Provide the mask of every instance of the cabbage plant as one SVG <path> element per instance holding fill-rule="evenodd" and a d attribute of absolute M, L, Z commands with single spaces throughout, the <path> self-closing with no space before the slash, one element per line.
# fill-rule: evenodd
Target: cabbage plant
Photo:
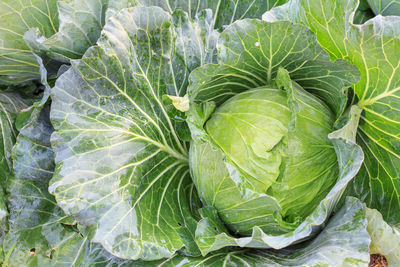
<path fill-rule="evenodd" d="M 383 255 L 389 266 L 400 266 L 399 134 L 399 81 L 400 17 L 378 15 L 361 25 L 359 4 L 357 0 L 225 0 L 216 1 L 120 0 L 23 0 L 17 1 L 5 0 L 0 3 L 0 240 L 0 258 L 4 266 L 368 266 L 372 254 Z"/>

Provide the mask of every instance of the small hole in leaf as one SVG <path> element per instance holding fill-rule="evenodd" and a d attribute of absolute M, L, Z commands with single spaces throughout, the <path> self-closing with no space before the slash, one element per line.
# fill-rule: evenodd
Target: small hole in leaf
<path fill-rule="evenodd" d="M 37 89 L 33 92 L 34 96 L 37 96 L 44 92 L 44 90 L 40 88 Z"/>
<path fill-rule="evenodd" d="M 55 251 L 54 249 L 50 249 L 46 251 L 46 256 L 50 258 L 51 260 L 53 257 L 53 255 Z"/>
<path fill-rule="evenodd" d="M 35 256 L 36 254 L 36 249 L 35 248 L 31 248 L 29 252 L 30 257 L 31 256 Z"/>
<path fill-rule="evenodd" d="M 182 225 L 179 221 L 178 224 L 179 226 L 183 226 Z"/>

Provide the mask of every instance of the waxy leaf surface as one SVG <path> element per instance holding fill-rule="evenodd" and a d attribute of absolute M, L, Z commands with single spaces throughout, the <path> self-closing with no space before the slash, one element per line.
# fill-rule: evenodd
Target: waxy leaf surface
<path fill-rule="evenodd" d="M 176 11 L 172 15 L 157 7 L 136 7 L 123 10 L 109 19 L 103 30 L 103 35 L 98 44 L 87 51 L 82 60 L 73 61 L 72 68 L 61 76 L 52 90 L 52 102 L 51 118 L 56 131 L 52 137 L 52 142 L 56 155 L 56 170 L 49 189 L 55 195 L 57 202 L 67 214 L 73 215 L 83 225 L 94 227 L 95 233 L 92 241 L 100 243 L 111 253 L 122 258 L 152 260 L 171 256 L 184 246 L 189 254 L 199 254 L 192 236 L 194 224 L 191 212 L 191 195 L 196 194 L 190 179 L 187 161 L 187 144 L 180 139 L 188 129 L 183 123 L 171 116 L 163 101 L 165 95 L 184 96 L 189 73 L 196 67 L 213 59 L 213 43 L 217 33 L 209 26 L 207 12 L 193 23 L 184 11 Z"/>

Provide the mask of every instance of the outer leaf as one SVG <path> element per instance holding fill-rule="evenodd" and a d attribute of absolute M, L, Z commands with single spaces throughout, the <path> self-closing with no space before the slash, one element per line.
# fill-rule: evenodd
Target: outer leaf
<path fill-rule="evenodd" d="M 365 11 L 358 11 L 355 13 L 354 20 L 354 24 L 362 24 L 369 20 L 370 19 L 374 17 L 374 15 L 371 10 L 367 10 Z"/>
<path fill-rule="evenodd" d="M 26 34 L 24 38 L 30 47 L 37 53 L 45 53 L 52 58 L 69 63 L 69 59 L 79 59 L 89 47 L 95 44 L 97 40 L 100 36 L 100 32 L 105 22 L 105 14 L 109 0 L 87 0 L 83 1 L 79 0 L 58 0 L 57 7 L 60 25 L 58 31 L 48 39 L 41 35 L 39 29 L 33 29 Z"/>
<path fill-rule="evenodd" d="M 171 13 L 172 13 L 177 9 L 181 9 L 187 12 L 190 18 L 194 18 L 200 12 L 205 9 L 212 9 L 214 16 L 212 22 L 212 27 L 219 28 L 225 25 L 228 25 L 239 19 L 248 18 L 260 18 L 264 12 L 274 7 L 285 3 L 289 0 L 208 0 L 121 0 L 110 0 L 108 13 L 111 15 L 115 12 L 125 7 L 137 5 L 146 6 L 158 6 Z"/>
<path fill-rule="evenodd" d="M 226 0 L 212 1 L 208 0 L 184 1 L 152 0 L 126 0 L 122 1 L 118 0 L 89 0 L 85 1 L 75 0 L 58 0 L 57 5 L 60 26 L 57 33 L 46 39 L 41 33 L 39 29 L 32 29 L 26 33 L 24 39 L 35 53 L 44 54 L 60 61 L 69 62 L 70 59 L 76 59 L 81 58 L 85 51 L 96 42 L 105 23 L 106 11 L 108 17 L 114 14 L 123 8 L 130 7 L 137 5 L 144 6 L 159 6 L 172 14 L 177 9 L 182 9 L 188 12 L 191 19 L 202 15 L 204 9 L 209 8 L 214 12 L 210 25 L 211 29 L 224 25 L 229 24 L 233 21 L 245 17 L 261 17 L 262 14 L 273 7 L 287 2 L 287 0 L 248 0 L 244 1 L 232 0 Z"/>
<path fill-rule="evenodd" d="M 54 164 L 54 155 L 50 145 L 50 136 L 53 131 L 53 128 L 50 123 L 49 118 L 49 105 L 46 105 L 41 112 L 41 108 L 35 108 L 27 124 L 20 130 L 20 134 L 18 137 L 17 142 L 13 150 L 13 164 L 14 176 L 18 179 L 34 181 L 45 184 L 50 180 L 53 174 Z"/>
<path fill-rule="evenodd" d="M 27 102 L 22 99 L 19 94 L 15 93 L 7 92 L 0 92 L 0 231 L 3 231 L 7 229 L 7 208 L 5 204 L 4 192 L 3 191 L 6 182 L 11 175 L 12 165 L 11 151 L 15 141 L 17 134 L 14 124 L 16 118 L 19 111 L 27 106 Z"/>
<path fill-rule="evenodd" d="M 26 266 L 30 264 L 33 266 L 49 266 L 51 263 L 50 257 L 52 250 L 63 245 L 66 242 L 78 235 L 74 232 L 66 229 L 60 225 L 62 221 L 67 219 L 59 207 L 57 207 L 52 196 L 47 193 L 47 185 L 41 183 L 35 184 L 34 182 L 21 179 L 12 179 L 9 184 L 8 193 L 11 195 L 7 198 L 10 211 L 10 230 L 5 237 L 3 244 L 5 255 L 5 266 Z"/>
<path fill-rule="evenodd" d="M 22 0 L 18 1 L 10 0 L 4 0 L 0 2 L 0 83 L 17 83 L 39 78 L 39 65 L 28 47 L 23 40 L 23 36 L 26 31 L 31 28 L 38 27 L 42 35 L 48 37 L 55 33 L 58 26 L 58 17 L 56 9 L 56 0 Z"/>
<path fill-rule="evenodd" d="M 319 43 L 330 52 L 333 58 L 345 58 L 358 67 L 361 73 L 361 80 L 353 87 L 360 100 L 358 105 L 364 109 L 359 128 L 357 141 L 362 147 L 365 153 L 365 160 L 362 168 L 357 178 L 350 187 L 350 194 L 360 197 L 370 207 L 378 209 L 383 215 L 389 224 L 400 224 L 400 152 L 399 147 L 400 126 L 400 100 L 399 96 L 400 80 L 400 29 L 400 17 L 386 17 L 378 16 L 361 26 L 351 25 L 350 20 L 357 5 L 356 0 L 340 0 L 336 1 L 320 0 L 316 1 L 302 0 L 293 0 L 284 6 L 273 10 L 263 16 L 267 20 L 289 20 L 306 24 L 316 33 Z"/>
<path fill-rule="evenodd" d="M 218 44 L 219 50 L 219 64 L 209 64 L 201 67 L 192 72 L 189 93 L 191 104 L 188 120 L 193 139 L 200 144 L 192 147 L 212 146 L 202 126 L 212 112 L 211 100 L 218 105 L 231 96 L 249 89 L 267 85 L 272 83 L 278 72 L 279 67 L 285 67 L 293 80 L 297 82 L 307 89 L 317 94 L 327 102 L 339 117 L 345 105 L 345 87 L 357 81 L 357 70 L 343 61 L 331 62 L 325 52 L 316 44 L 314 36 L 304 27 L 286 22 L 270 23 L 249 19 L 235 22 L 223 32 Z M 221 228 L 218 219 L 209 212 L 203 216 L 196 231 L 196 240 L 203 255 L 227 246 L 274 248 L 279 249 L 308 238 L 325 222 L 349 181 L 355 176 L 363 159 L 362 150 L 352 141 L 343 141 L 350 140 L 354 137 L 349 135 L 346 126 L 344 135 L 331 136 L 338 156 L 339 167 L 341 171 L 338 182 L 319 205 L 295 230 L 291 229 L 288 234 L 276 235 L 269 235 L 265 233 L 258 227 L 253 228 L 252 237 L 235 238 L 226 233 L 225 229 Z M 238 197 L 241 193 L 230 181 L 234 180 L 235 170 L 230 172 L 217 165 L 215 172 L 226 172 L 230 179 L 225 179 L 223 183 L 210 185 L 217 188 L 216 194 L 222 193 L 218 197 L 230 198 Z M 260 206 L 271 208 L 277 206 L 273 198 L 249 196 L 242 194 L 246 199 L 253 202 L 255 207 Z M 193 177 L 214 177 L 213 174 L 207 174 L 196 168 L 192 168 Z M 191 156 L 195 163 L 195 157 L 202 155 L 203 151 L 192 149 Z M 246 214 L 246 221 L 252 217 L 258 218 L 265 214 Z M 278 83 L 291 84 L 290 78 L 282 79 Z M 354 128 L 357 124 L 349 126 Z M 200 195 L 202 190 L 198 188 Z"/>
<path fill-rule="evenodd" d="M 120 259 L 111 255 L 105 251 L 101 245 L 94 243 L 90 242 L 90 235 L 78 227 L 81 233 L 75 233 L 73 237 L 65 241 L 61 247 L 56 247 L 55 251 L 53 252 L 52 257 L 51 266 L 54 267 L 64 266 L 66 267 L 74 266 L 106 267 L 129 266 L 132 264 L 129 261 Z"/>
<path fill-rule="evenodd" d="M 379 14 L 383 14 L 381 15 L 388 16 L 393 15 L 400 16 L 400 1 L 398 0 L 367 0 L 371 8 L 376 15 Z"/>
<path fill-rule="evenodd" d="M 83 237 L 71 227 L 62 225 L 72 223 L 71 218 L 65 215 L 55 202 L 54 197 L 47 192 L 48 182 L 52 175 L 54 167 L 54 157 L 50 147 L 50 135 L 53 130 L 49 120 L 49 107 L 47 104 L 42 111 L 41 107 L 35 108 L 28 123 L 22 128 L 13 151 L 15 177 L 10 178 L 8 190 L 8 201 L 10 212 L 10 230 L 5 237 L 4 244 L 5 257 L 4 262 L 5 266 L 86 266 L 107 266 L 117 261 L 103 250 L 100 245 L 90 244 L 87 236 Z"/>
<path fill-rule="evenodd" d="M 100 36 L 100 32 L 105 22 L 105 14 L 109 0 L 88 0 L 82 1 L 72 0 L 36 0 L 30 1 L 24 0 L 16 2 L 7 0 L 0 3 L 0 12 L 1 16 L 0 23 L 3 27 L 0 31 L 0 37 L 2 41 L 0 61 L 0 83 L 18 83 L 34 79 L 39 79 L 39 65 L 32 51 L 44 58 L 45 64 L 48 69 L 57 71 L 59 66 L 51 59 L 67 62 L 71 59 L 80 58 L 87 49 L 94 44 Z"/>
<path fill-rule="evenodd" d="M 101 243 L 111 253 L 120 257 L 133 259 L 142 258 L 147 260 L 168 257 L 185 245 L 189 254 L 199 253 L 190 234 L 194 224 L 187 195 L 193 188 L 188 172 L 186 144 L 179 139 L 183 125 L 172 120 L 162 102 L 163 94 L 182 96 L 186 93 L 187 79 L 189 72 L 206 60 L 208 44 L 202 41 L 211 39 L 209 35 L 216 33 L 189 21 L 185 12 L 177 11 L 171 16 L 160 8 L 134 7 L 122 11 L 106 23 L 103 32 L 104 36 L 98 41 L 98 45 L 89 49 L 82 60 L 74 61 L 71 69 L 59 78 L 52 92 L 52 107 L 51 116 L 56 132 L 51 138 L 56 154 L 56 171 L 49 189 L 56 197 L 58 203 L 67 214 L 75 215 L 78 221 L 85 225 L 93 226 L 95 233 L 92 241 Z M 201 20 L 207 21 L 207 16 Z"/>
<path fill-rule="evenodd" d="M 368 20 L 374 17 L 375 15 L 372 10 L 371 10 L 367 1 L 368 0 L 360 0 L 358 7 L 354 15 L 354 17 L 353 22 L 356 24 L 362 24 L 366 22 Z"/>
<path fill-rule="evenodd" d="M 56 206 L 53 198 L 47 191 L 47 182 L 50 178 L 52 174 L 52 164 L 53 158 L 51 150 L 49 147 L 49 139 L 52 128 L 49 122 L 49 106 L 41 112 L 39 108 L 33 111 L 32 118 L 26 126 L 22 128 L 15 147 L 13 151 L 14 157 L 14 170 L 17 176 L 10 179 L 7 190 L 9 195 L 8 200 L 8 204 L 10 211 L 10 230 L 5 239 L 4 244 L 4 249 L 6 253 L 5 266 L 18 266 L 26 264 L 29 262 L 40 262 L 43 264 L 50 264 L 51 242 L 62 244 L 64 240 L 72 237 L 74 233 L 63 228 L 60 223 L 66 220 L 67 216 Z"/>
<path fill-rule="evenodd" d="M 199 258 L 192 258 L 181 256 L 176 256 L 161 263 L 157 266 L 181 266 L 185 267 L 194 266 L 274 266 L 278 267 L 289 266 L 329 266 L 333 267 L 346 266 L 366 266 L 369 261 L 368 247 L 370 242 L 369 236 L 366 230 L 367 225 L 366 220 L 363 216 L 363 207 L 361 202 L 354 198 L 349 198 L 344 206 L 330 221 L 324 230 L 314 239 L 311 242 L 303 244 L 301 248 L 293 249 L 285 249 L 277 251 L 259 250 L 244 250 L 234 251 L 227 253 L 218 253 Z"/>

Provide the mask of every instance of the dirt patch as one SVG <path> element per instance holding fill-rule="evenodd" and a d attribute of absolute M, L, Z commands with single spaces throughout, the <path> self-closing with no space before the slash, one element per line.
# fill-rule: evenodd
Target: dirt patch
<path fill-rule="evenodd" d="M 370 256 L 370 260 L 369 267 L 388 267 L 388 263 L 386 259 L 383 255 L 379 254 L 371 254 Z"/>

